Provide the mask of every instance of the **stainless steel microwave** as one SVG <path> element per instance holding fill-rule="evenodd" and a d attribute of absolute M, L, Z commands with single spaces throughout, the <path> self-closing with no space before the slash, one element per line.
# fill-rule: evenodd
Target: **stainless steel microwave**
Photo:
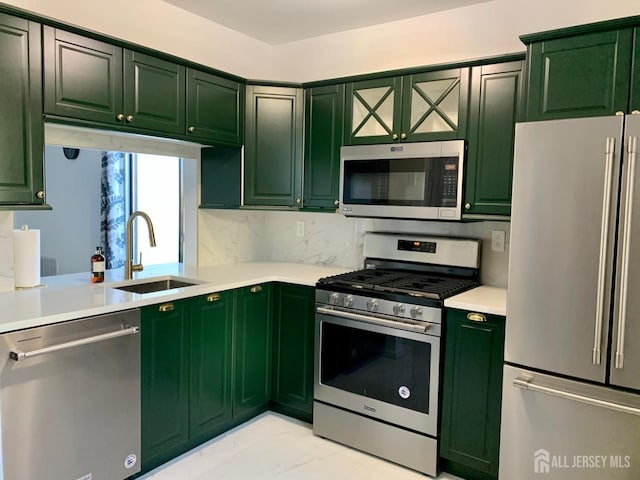
<path fill-rule="evenodd" d="M 436 220 L 460 220 L 462 212 L 462 189 L 465 145 L 463 140 L 427 142 L 385 145 L 347 146 L 341 148 L 340 177 L 340 212 L 347 216 Z"/>

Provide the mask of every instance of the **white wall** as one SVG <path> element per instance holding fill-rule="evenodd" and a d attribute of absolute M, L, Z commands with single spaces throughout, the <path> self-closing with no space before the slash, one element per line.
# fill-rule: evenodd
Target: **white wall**
<path fill-rule="evenodd" d="M 640 14 L 640 1 L 634 0 L 497 0 L 405 20 L 323 36 L 273 47 L 216 23 L 199 17 L 160 0 L 83 0 L 2 0 L 7 4 L 128 41 L 248 78 L 303 82 L 406 67 L 428 65 L 522 51 L 524 47 L 518 35 L 591 22 Z"/>
<path fill-rule="evenodd" d="M 416 66 L 430 65 L 524 51 L 526 47 L 519 41 L 519 35 L 591 22 L 640 14 L 640 2 L 636 0 L 496 0 L 489 2 L 395 22 L 328 35 L 274 47 L 274 71 L 278 79 L 301 82 Z"/>
<path fill-rule="evenodd" d="M 4 3 L 73 25 L 151 48 L 247 78 L 271 78 L 271 46 L 159 0 L 3 0 Z"/>
<path fill-rule="evenodd" d="M 28 224 L 30 229 L 40 229 L 41 257 L 55 258 L 57 262 L 58 274 L 90 271 L 90 258 L 97 246 L 102 244 L 100 236 L 101 206 L 100 196 L 101 186 L 101 151 L 82 149 L 76 160 L 67 160 L 60 146 L 46 146 L 45 151 L 45 183 L 47 195 L 46 200 L 54 209 L 50 211 L 20 211 L 14 213 L 16 229 L 23 224 Z"/>

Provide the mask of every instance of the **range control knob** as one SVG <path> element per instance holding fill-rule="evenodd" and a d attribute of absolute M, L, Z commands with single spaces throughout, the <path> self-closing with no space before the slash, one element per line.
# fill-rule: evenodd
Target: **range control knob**
<path fill-rule="evenodd" d="M 345 298 L 344 305 L 346 307 L 352 307 L 353 305 L 353 297 L 350 295 Z"/>
<path fill-rule="evenodd" d="M 330 297 L 330 303 L 333 305 L 338 305 L 340 302 L 340 295 L 337 293 L 332 293 Z"/>
<path fill-rule="evenodd" d="M 367 309 L 372 312 L 373 312 L 377 311 L 378 307 L 378 303 L 376 300 L 372 299 L 367 301 Z"/>
<path fill-rule="evenodd" d="M 423 311 L 424 310 L 420 307 L 412 307 L 410 311 L 411 317 L 415 318 L 422 317 Z"/>
<path fill-rule="evenodd" d="M 393 306 L 393 311 L 394 315 L 403 315 L 405 312 L 405 306 L 402 304 L 397 304 Z"/>

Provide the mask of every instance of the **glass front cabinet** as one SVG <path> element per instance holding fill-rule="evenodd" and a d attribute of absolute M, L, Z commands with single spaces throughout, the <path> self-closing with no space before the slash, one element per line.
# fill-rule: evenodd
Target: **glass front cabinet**
<path fill-rule="evenodd" d="M 422 141 L 455 139 L 464 138 L 466 131 L 466 116 L 469 79 L 469 68 L 460 68 L 354 82 L 347 84 L 346 120 L 345 125 L 345 144 L 360 144 L 391 143 L 401 141 Z"/>

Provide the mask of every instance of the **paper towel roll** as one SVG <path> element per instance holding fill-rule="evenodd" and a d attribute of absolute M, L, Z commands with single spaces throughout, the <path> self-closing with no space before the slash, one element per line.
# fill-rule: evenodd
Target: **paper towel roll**
<path fill-rule="evenodd" d="M 14 230 L 14 284 L 16 288 L 34 287 L 40 284 L 40 230 L 29 230 L 27 225 L 23 225 L 21 230 Z"/>

